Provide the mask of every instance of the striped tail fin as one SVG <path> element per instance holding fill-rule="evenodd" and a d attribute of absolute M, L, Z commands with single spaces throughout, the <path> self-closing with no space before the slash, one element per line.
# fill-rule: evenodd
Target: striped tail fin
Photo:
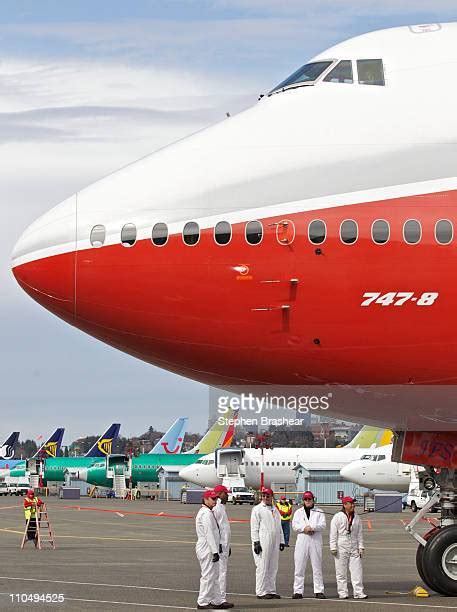
<path fill-rule="evenodd" d="M 230 446 L 231 442 L 232 442 L 235 429 L 234 420 L 235 422 L 236 415 L 231 408 L 223 417 L 222 421 L 217 420 L 194 448 L 187 452 L 186 454 L 204 454 L 204 455 L 212 453 L 218 448 Z"/>
<path fill-rule="evenodd" d="M 370 426 L 364 426 L 357 434 L 350 443 L 348 443 L 344 448 L 376 448 L 382 446 L 389 445 L 392 441 L 393 434 L 391 430 L 377 428 Z"/>

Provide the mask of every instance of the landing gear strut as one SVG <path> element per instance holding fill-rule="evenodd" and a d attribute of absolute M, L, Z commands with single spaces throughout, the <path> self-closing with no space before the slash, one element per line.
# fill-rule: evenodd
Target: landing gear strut
<path fill-rule="evenodd" d="M 420 544 L 416 556 L 416 562 L 418 573 L 428 587 L 441 594 L 448 596 L 457 596 L 457 477 L 456 470 L 445 468 L 436 474 L 431 467 L 431 472 L 438 485 L 438 491 L 420 511 L 406 528 Z M 414 528 L 417 523 L 436 502 L 440 504 L 440 525 L 436 527 L 423 536 L 416 532 Z"/>

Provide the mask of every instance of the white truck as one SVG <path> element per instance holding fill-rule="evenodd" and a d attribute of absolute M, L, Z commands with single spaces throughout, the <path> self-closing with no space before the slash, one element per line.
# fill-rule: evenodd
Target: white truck
<path fill-rule="evenodd" d="M 413 488 L 409 491 L 406 502 L 413 512 L 417 512 L 417 510 L 422 509 L 433 494 L 434 493 L 417 488 Z M 434 506 L 431 511 L 436 513 L 437 509 L 437 506 Z"/>
<path fill-rule="evenodd" d="M 29 483 L 25 482 L 19 482 L 15 483 L 0 483 L 0 495 L 8 495 L 24 496 L 30 488 Z"/>
<path fill-rule="evenodd" d="M 249 490 L 246 486 L 234 486 L 229 490 L 231 491 L 229 495 L 228 501 L 230 501 L 234 504 L 238 504 L 242 505 L 243 503 L 247 503 L 253 506 L 255 501 L 255 496 L 253 492 Z"/>

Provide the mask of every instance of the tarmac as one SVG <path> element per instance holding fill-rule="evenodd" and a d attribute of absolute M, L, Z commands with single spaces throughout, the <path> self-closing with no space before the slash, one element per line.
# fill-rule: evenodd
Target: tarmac
<path fill-rule="evenodd" d="M 112 499 L 47 500 L 49 514 L 56 537 L 56 549 L 38 550 L 30 543 L 20 550 L 24 524 L 22 498 L 4 497 L 0 502 L 0 610 L 32 610 L 42 608 L 70 610 L 195 610 L 199 581 L 199 566 L 195 556 L 195 529 L 194 518 L 199 506 L 157 501 L 124 501 Z M 334 564 L 328 548 L 328 528 L 324 536 L 324 577 L 327 600 L 314 600 L 310 568 L 305 581 L 305 600 L 292 600 L 294 536 L 290 547 L 281 553 L 277 584 L 282 600 L 263 601 L 256 599 L 254 591 L 255 580 L 253 559 L 249 534 L 250 505 L 234 506 L 230 504 L 226 507 L 232 521 L 232 554 L 229 565 L 228 598 L 238 610 L 280 610 L 371 611 L 408 610 L 457 609 L 457 598 L 445 598 L 431 592 L 429 598 L 416 598 L 406 593 L 421 583 L 415 568 L 416 543 L 403 529 L 413 515 L 410 510 L 394 514 L 368 513 L 363 515 L 366 552 L 364 559 L 364 579 L 368 600 L 339 600 L 336 593 Z M 63 594 L 63 603 L 31 603 L 34 594 Z M 328 523 L 337 508 L 324 507 Z M 426 531 L 431 526 L 424 520 L 420 529 Z"/>

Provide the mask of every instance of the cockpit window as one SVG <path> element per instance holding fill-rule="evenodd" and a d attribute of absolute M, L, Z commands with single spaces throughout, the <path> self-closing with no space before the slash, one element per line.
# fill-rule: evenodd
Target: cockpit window
<path fill-rule="evenodd" d="M 357 60 L 358 80 L 360 84 L 384 86 L 385 84 L 383 64 L 382 59 L 365 59 L 361 60 Z"/>
<path fill-rule="evenodd" d="M 331 70 L 323 80 L 326 82 L 339 83 L 353 83 L 353 79 L 352 62 L 349 60 L 342 60 Z"/>
<path fill-rule="evenodd" d="M 303 66 L 282 82 L 271 90 L 270 94 L 280 90 L 288 88 L 292 86 L 296 86 L 313 84 L 316 80 L 332 63 L 332 61 L 319 61 L 307 64 Z"/>

